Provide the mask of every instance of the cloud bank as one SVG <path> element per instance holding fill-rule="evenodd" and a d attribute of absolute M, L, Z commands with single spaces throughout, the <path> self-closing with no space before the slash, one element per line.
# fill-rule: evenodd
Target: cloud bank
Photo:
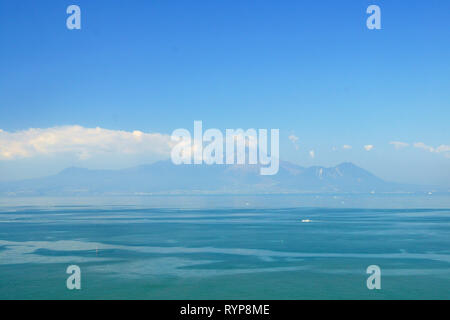
<path fill-rule="evenodd" d="M 64 154 L 69 154 L 74 155 L 81 160 L 85 160 L 98 155 L 106 155 L 125 154 L 130 155 L 147 154 L 168 157 L 173 143 L 170 139 L 170 136 L 158 133 L 146 133 L 139 131 L 133 131 L 111 130 L 100 128 L 85 128 L 81 126 L 73 125 L 75 126 L 65 126 L 42 129 L 35 128 L 14 132 L 7 132 L 0 129 L 0 160 L 11 160 L 36 157 L 37 156 L 48 156 Z"/>
<path fill-rule="evenodd" d="M 443 154 L 446 158 L 450 158 L 450 145 L 448 145 L 442 144 L 437 147 L 434 147 L 426 144 L 422 142 L 416 142 L 411 145 L 415 148 L 420 149 L 433 153 Z M 410 144 L 405 142 L 395 141 L 391 141 L 390 144 L 394 146 L 397 150 L 404 148 L 409 147 Z"/>
<path fill-rule="evenodd" d="M 443 144 L 437 147 L 436 148 L 425 144 L 426 143 L 420 142 L 416 142 L 415 144 L 414 142 L 414 147 L 417 148 L 423 149 L 430 152 L 439 153 L 446 153 L 450 152 L 450 145 L 443 145 Z"/>

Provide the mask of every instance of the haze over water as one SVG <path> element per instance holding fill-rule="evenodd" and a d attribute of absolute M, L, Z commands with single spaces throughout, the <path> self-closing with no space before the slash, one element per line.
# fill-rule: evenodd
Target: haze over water
<path fill-rule="evenodd" d="M 248 196 L 99 198 L 13 198 L 0 200 L 0 299 L 114 299 L 118 298 L 159 299 L 379 299 L 448 299 L 450 284 L 450 206 L 448 194 L 435 195 L 326 195 Z M 82 273 L 82 289 L 69 291 L 66 287 L 66 267 L 78 264 Z M 370 265 L 379 265 L 382 273 L 381 290 L 368 290 L 366 286 L 366 268 Z"/>

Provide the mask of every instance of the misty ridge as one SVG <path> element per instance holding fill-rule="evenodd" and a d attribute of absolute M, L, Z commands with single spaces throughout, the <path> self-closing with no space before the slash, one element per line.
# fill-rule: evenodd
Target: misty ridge
<path fill-rule="evenodd" d="M 74 167 L 68 168 L 55 175 L 42 178 L 0 183 L 0 196 L 80 196 L 103 195 L 197 194 L 266 194 L 289 193 L 404 193 L 427 192 L 447 192 L 443 188 L 428 186 L 409 185 L 385 181 L 379 178 L 368 171 L 348 162 L 332 167 L 324 167 L 320 166 L 304 167 L 285 161 L 280 161 L 279 171 L 276 175 L 268 176 L 260 175 L 260 165 L 182 165 L 175 165 L 170 160 L 118 170 L 93 170 Z"/>

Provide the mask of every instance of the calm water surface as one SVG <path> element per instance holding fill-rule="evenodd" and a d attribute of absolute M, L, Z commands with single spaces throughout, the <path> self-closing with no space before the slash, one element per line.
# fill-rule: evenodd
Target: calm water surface
<path fill-rule="evenodd" d="M 170 197 L 98 198 L 69 199 L 29 198 L 0 199 L 0 299 L 7 299 L 250 299 L 450 299 L 450 196 L 440 195 L 352 196 L 330 195 Z M 66 267 L 75 264 L 82 270 L 82 289 L 70 291 L 66 288 Z M 368 290 L 366 286 L 366 267 L 377 264 L 382 270 L 381 290 Z"/>

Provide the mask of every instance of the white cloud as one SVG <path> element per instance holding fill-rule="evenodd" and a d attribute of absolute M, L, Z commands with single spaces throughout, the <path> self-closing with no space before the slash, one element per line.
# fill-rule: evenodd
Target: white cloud
<path fill-rule="evenodd" d="M 287 138 L 290 138 L 288 139 L 295 143 L 295 141 L 296 143 L 299 139 L 300 138 L 294 135 L 291 135 Z"/>
<path fill-rule="evenodd" d="M 414 147 L 417 148 L 423 149 L 430 152 L 434 152 L 436 150 L 432 147 L 427 145 L 422 142 L 416 142 L 415 144 L 414 142 Z"/>
<path fill-rule="evenodd" d="M 445 157 L 450 158 L 450 145 L 443 145 L 443 144 L 435 148 L 426 144 L 422 142 L 416 142 L 415 144 L 414 142 L 414 147 L 426 150 L 427 151 L 435 153 L 444 153 Z"/>
<path fill-rule="evenodd" d="M 30 158 L 42 155 L 72 154 L 81 160 L 89 159 L 93 156 L 98 155 L 133 154 L 150 154 L 160 156 L 169 156 L 172 144 L 170 136 L 158 133 L 146 133 L 139 131 L 132 131 L 111 130 L 100 128 L 87 128 L 76 126 L 65 126 L 42 129 L 35 128 L 14 132 L 7 132 L 0 129 L 0 160 L 10 160 L 24 158 Z"/>
<path fill-rule="evenodd" d="M 397 141 L 392 141 L 388 143 L 395 146 L 394 147 L 397 149 L 400 149 L 406 147 L 410 146 L 409 145 L 408 143 Z"/>
<path fill-rule="evenodd" d="M 372 145 L 365 145 L 364 148 L 366 151 L 370 151 L 375 147 Z"/>
<path fill-rule="evenodd" d="M 440 153 L 443 152 L 450 152 L 450 145 L 440 145 L 440 146 L 436 148 L 436 152 Z"/>
<path fill-rule="evenodd" d="M 343 145 L 343 147 L 341 148 L 345 149 L 349 150 L 347 149 L 352 149 L 352 146 L 350 145 Z"/>
<path fill-rule="evenodd" d="M 291 134 L 288 138 L 294 145 L 297 151 L 299 149 L 298 140 L 299 142 L 299 137 L 296 136 L 292 134 L 292 136 Z"/>
<path fill-rule="evenodd" d="M 315 152 L 316 151 L 313 150 L 309 151 L 309 153 L 310 157 L 314 159 L 315 157 Z"/>

